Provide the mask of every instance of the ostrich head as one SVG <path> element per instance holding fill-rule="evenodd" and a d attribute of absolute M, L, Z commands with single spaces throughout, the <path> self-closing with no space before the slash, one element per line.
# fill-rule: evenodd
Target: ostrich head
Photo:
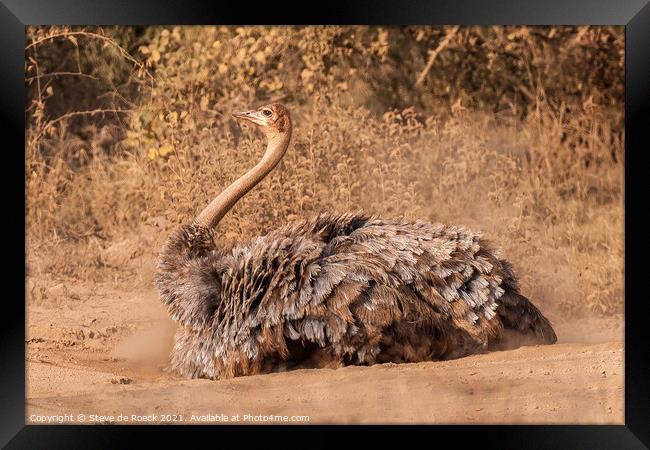
<path fill-rule="evenodd" d="M 232 114 L 235 118 L 253 123 L 265 134 L 268 139 L 284 133 L 290 132 L 291 122 L 288 109 L 280 103 L 274 103 L 262 106 L 255 110 L 236 112 Z"/>

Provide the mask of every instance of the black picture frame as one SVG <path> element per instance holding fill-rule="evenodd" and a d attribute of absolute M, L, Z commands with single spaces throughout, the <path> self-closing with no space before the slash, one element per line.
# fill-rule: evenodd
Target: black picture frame
<path fill-rule="evenodd" d="M 91 2 L 78 0 L 2 0 L 0 11 L 2 105 L 0 109 L 6 130 L 3 137 L 6 179 L 4 205 L 11 204 L 11 219 L 6 218 L 5 244 L 17 240 L 10 236 L 25 236 L 24 145 L 24 49 L 26 25 L 70 24 L 86 25 L 131 24 L 425 24 L 437 25 L 470 24 L 570 25 L 625 25 L 626 48 L 625 157 L 625 426 L 438 426 L 433 430 L 422 430 L 429 436 L 435 431 L 436 441 L 450 437 L 455 444 L 476 444 L 506 448 L 643 448 L 650 445 L 650 372 L 647 354 L 647 300 L 644 296 L 644 259 L 648 246 L 643 219 L 645 154 L 650 148 L 647 125 L 650 114 L 650 0 L 581 0 L 577 1 L 555 0 L 484 1 L 478 0 L 413 1 L 401 3 L 388 0 L 348 2 L 337 0 L 296 7 L 291 2 L 269 1 L 254 6 L 249 2 L 153 1 L 104 0 Z M 20 301 L 25 298 L 25 246 L 4 253 L 5 267 L 17 273 L 4 273 L 4 285 L 15 288 L 4 297 L 0 345 L 2 358 L 0 374 L 1 407 L 0 444 L 9 448 L 69 448 L 132 445 L 132 434 L 157 432 L 165 439 L 174 439 L 188 429 L 203 434 L 220 433 L 231 442 L 254 435 L 247 427 L 178 427 L 25 425 L 25 304 Z M 402 443 L 406 433 L 370 427 L 375 435 Z M 318 433 L 318 443 L 340 445 L 329 433 Z M 276 433 L 277 427 L 265 427 L 265 432 Z M 214 440 L 213 445 L 226 445 Z"/>

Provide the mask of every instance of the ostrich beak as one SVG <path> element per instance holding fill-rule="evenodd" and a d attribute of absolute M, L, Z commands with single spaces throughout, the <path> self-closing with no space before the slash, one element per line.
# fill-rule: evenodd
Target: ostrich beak
<path fill-rule="evenodd" d="M 240 111 L 238 112 L 232 112 L 232 116 L 238 119 L 250 122 L 257 125 L 264 126 L 268 125 L 265 117 L 264 117 L 257 111 Z"/>
<path fill-rule="evenodd" d="M 232 116 L 239 119 L 250 120 L 252 113 L 251 111 L 238 111 L 232 113 Z"/>

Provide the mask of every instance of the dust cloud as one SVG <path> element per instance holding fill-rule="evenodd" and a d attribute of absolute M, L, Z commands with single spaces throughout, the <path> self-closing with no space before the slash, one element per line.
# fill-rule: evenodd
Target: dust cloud
<path fill-rule="evenodd" d="M 138 329 L 132 334 L 126 337 L 115 346 L 112 352 L 113 356 L 124 361 L 131 369 L 137 372 L 141 371 L 145 373 L 158 372 L 162 371 L 166 365 L 173 345 L 173 338 L 177 325 L 170 319 L 162 306 L 153 304 L 152 299 L 147 299 L 146 306 L 152 319 L 150 323 Z"/>

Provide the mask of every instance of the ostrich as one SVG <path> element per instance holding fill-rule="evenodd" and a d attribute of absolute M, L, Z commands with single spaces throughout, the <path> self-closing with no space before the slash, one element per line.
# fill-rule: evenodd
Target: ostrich
<path fill-rule="evenodd" d="M 520 291 L 511 265 L 502 258 L 499 250 L 479 234 L 463 227 L 424 222 L 378 218 L 360 213 L 324 213 L 290 223 L 228 250 L 214 246 L 214 229 L 227 212 L 280 162 L 288 147 L 293 129 L 288 108 L 276 102 L 250 111 L 233 113 L 234 118 L 254 124 L 266 135 L 267 149 L 259 163 L 223 191 L 190 223 L 179 227 L 169 237 L 160 254 L 154 282 L 171 317 L 179 324 L 168 368 L 185 377 L 218 379 L 304 367 L 338 367 L 351 364 L 364 365 L 451 359 L 482 352 L 531 344 L 553 344 L 557 338 L 549 321 Z"/>

